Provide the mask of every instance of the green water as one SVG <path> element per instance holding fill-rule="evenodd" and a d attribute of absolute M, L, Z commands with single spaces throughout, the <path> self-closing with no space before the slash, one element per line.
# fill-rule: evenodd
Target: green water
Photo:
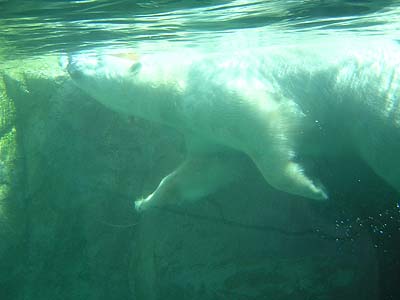
<path fill-rule="evenodd" d="M 241 180 L 208 196 L 202 201 L 150 211 L 142 215 L 135 212 L 133 201 L 153 191 L 161 179 L 175 168 L 185 157 L 185 145 L 182 135 L 173 129 L 137 118 L 124 116 L 107 109 L 73 85 L 59 58 L 73 54 L 101 49 L 137 49 L 149 53 L 183 49 L 207 49 L 211 52 L 242 48 L 248 49 L 308 42 L 318 38 L 333 39 L 355 35 L 372 39 L 383 38 L 400 41 L 400 7 L 397 1 L 257 1 L 253 0 L 219 1 L 14 1 L 0 0 L 0 300 L 85 299 L 191 300 L 248 299 L 295 300 L 343 299 L 400 300 L 400 195 L 359 159 L 352 157 L 325 157 L 311 163 L 314 172 L 330 192 L 329 203 L 317 203 L 278 191 L 268 186 L 252 165 L 245 169 Z"/>

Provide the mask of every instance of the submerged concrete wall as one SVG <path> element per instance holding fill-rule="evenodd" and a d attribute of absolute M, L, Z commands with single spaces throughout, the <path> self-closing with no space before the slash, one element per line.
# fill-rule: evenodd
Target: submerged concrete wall
<path fill-rule="evenodd" d="M 215 299 L 378 299 L 377 265 L 374 246 L 364 230 L 352 237 L 337 229 L 334 220 L 326 216 L 324 207 L 270 189 L 250 166 L 246 181 L 220 191 L 202 202 L 166 209 L 155 209 L 138 216 L 133 209 L 133 200 L 150 192 L 162 177 L 174 168 L 184 157 L 182 137 L 175 131 L 139 119 L 119 115 L 106 109 L 77 89 L 52 60 L 43 64 L 33 63 L 18 71 L 3 70 L 0 77 L 0 240 L 0 293 L 3 299 L 136 299 L 140 300 Z"/>

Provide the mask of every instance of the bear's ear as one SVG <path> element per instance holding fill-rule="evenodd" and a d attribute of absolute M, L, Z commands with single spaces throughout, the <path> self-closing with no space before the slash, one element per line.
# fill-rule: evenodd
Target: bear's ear
<path fill-rule="evenodd" d="M 142 66 L 142 64 L 138 62 L 136 62 L 129 68 L 129 72 L 135 74 L 137 74 L 140 70 Z"/>

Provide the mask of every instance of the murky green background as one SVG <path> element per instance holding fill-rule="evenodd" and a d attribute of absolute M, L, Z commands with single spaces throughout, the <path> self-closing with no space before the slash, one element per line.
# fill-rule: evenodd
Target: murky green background
<path fill-rule="evenodd" d="M 355 157 L 342 158 L 340 164 L 333 158 L 315 162 L 318 175 L 331 192 L 330 204 L 316 204 L 274 190 L 266 185 L 255 170 L 249 169 L 244 182 L 218 192 L 201 202 L 164 210 L 155 210 L 139 217 L 133 209 L 133 200 L 152 191 L 160 180 L 184 158 L 183 138 L 174 130 L 136 118 L 127 118 L 108 110 L 77 89 L 58 62 L 61 55 L 103 47 L 141 49 L 151 52 L 182 47 L 218 49 L 270 45 L 309 40 L 316 36 L 333 36 L 355 34 L 373 37 L 383 36 L 400 41 L 399 1 L 258 1 L 254 0 L 218 1 L 8 1 L 0 0 L 0 300 L 93 299 L 202 299 L 274 299 L 319 300 L 325 299 L 400 300 L 400 196 Z"/>

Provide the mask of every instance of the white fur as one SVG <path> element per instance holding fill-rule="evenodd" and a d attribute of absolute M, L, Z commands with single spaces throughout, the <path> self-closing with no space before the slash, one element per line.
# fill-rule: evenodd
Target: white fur
<path fill-rule="evenodd" d="M 398 45 L 390 42 L 372 44 L 362 42 L 345 48 L 342 43 L 335 48 L 330 45 L 301 45 L 260 49 L 232 54 L 168 53 L 145 55 L 136 61 L 108 56 L 74 56 L 70 61 L 68 69 L 77 85 L 99 101 L 111 109 L 175 127 L 186 136 L 188 147 L 187 161 L 164 179 L 153 193 L 136 204 L 141 209 L 164 203 L 200 198 L 240 176 L 240 168 L 236 169 L 241 152 L 251 158 L 269 184 L 280 190 L 313 199 L 327 199 L 323 187 L 310 179 L 297 160 L 299 154 L 318 153 L 322 155 L 327 151 L 334 151 L 338 143 L 356 152 L 387 182 L 400 191 L 400 95 L 400 50 Z"/>

